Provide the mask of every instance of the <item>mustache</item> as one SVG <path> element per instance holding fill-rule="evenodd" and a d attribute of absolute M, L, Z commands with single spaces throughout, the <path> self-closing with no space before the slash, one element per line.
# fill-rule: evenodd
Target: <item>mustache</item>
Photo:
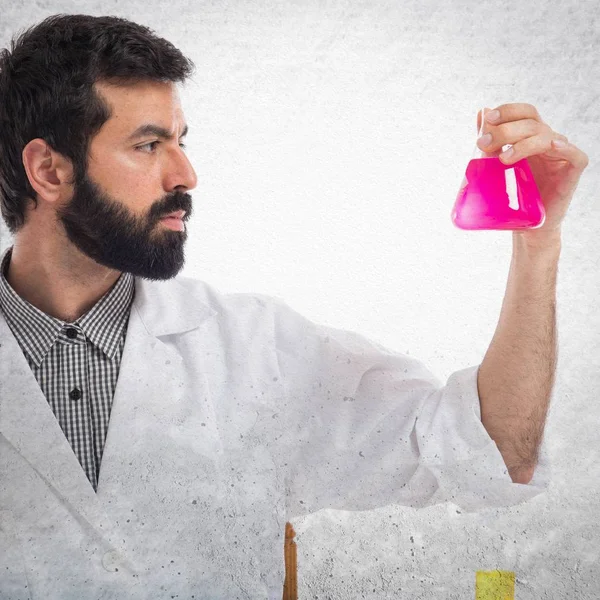
<path fill-rule="evenodd" d="M 182 210 L 186 212 L 184 219 L 186 219 L 191 215 L 192 209 L 192 200 L 190 194 L 180 193 L 176 193 L 166 198 L 159 208 L 154 211 L 157 219 L 161 219 L 170 214 L 177 211 Z"/>

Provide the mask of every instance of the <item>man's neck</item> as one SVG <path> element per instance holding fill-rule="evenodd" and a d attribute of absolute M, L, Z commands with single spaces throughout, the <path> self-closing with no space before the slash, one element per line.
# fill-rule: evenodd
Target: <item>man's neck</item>
<path fill-rule="evenodd" d="M 43 312 L 68 323 L 72 323 L 88 312 L 117 282 L 121 273 L 99 265 L 73 248 L 65 248 L 59 249 L 47 243 L 36 246 L 30 243 L 20 243 L 17 239 L 12 249 L 7 278 L 8 283 L 19 296 Z"/>

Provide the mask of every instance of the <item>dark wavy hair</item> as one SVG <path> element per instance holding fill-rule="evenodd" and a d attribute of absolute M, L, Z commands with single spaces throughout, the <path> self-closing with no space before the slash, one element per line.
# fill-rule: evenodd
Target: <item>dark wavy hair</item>
<path fill-rule="evenodd" d="M 93 88 L 96 81 L 125 86 L 142 81 L 183 82 L 194 73 L 195 65 L 167 40 L 156 36 L 149 28 L 118 17 L 58 14 L 50 17 L 12 38 L 10 49 L 0 49 L 0 206 L 2 217 L 13 235 L 24 226 L 27 200 L 32 199 L 37 207 L 36 193 L 29 181 L 22 160 L 23 149 L 32 139 L 41 138 L 54 150 L 70 160 L 73 166 L 73 183 L 83 179 L 87 170 L 89 146 L 93 137 L 111 116 L 111 109 Z"/>

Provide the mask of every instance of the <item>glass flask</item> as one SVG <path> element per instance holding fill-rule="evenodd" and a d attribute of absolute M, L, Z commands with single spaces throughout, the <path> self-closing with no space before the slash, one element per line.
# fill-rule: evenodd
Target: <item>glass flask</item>
<path fill-rule="evenodd" d="M 512 230 L 535 229 L 541 227 L 545 220 L 545 210 L 530 167 L 526 158 L 506 166 L 498 157 L 499 151 L 487 154 L 476 145 L 475 150 L 469 162 L 451 214 L 452 221 L 456 227 L 466 230 Z M 485 107 L 481 116 L 481 125 L 477 139 L 484 135 Z M 503 152 L 511 146 L 507 145 L 502 148 Z"/>

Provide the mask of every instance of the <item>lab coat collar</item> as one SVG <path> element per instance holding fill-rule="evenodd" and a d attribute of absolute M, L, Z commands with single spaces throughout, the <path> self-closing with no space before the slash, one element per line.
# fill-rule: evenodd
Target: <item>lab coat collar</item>
<path fill-rule="evenodd" d="M 210 307 L 205 299 L 203 301 L 204 294 L 198 293 L 203 282 L 180 276 L 169 280 L 157 282 L 135 277 L 135 293 L 133 307 L 137 312 L 147 332 L 154 337 L 183 333 L 195 329 L 205 320 L 215 315 L 217 311 Z"/>

